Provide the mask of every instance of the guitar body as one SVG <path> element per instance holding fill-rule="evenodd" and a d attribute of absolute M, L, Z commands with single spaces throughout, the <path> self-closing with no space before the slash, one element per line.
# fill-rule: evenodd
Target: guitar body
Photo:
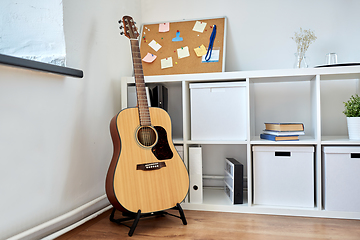
<path fill-rule="evenodd" d="M 164 109 L 150 107 L 149 110 L 151 118 L 151 126 L 141 126 L 139 122 L 139 113 L 138 108 L 128 108 L 123 110 L 111 120 L 110 129 L 114 147 L 113 155 L 107 175 L 106 180 L 106 192 L 109 200 L 116 209 L 123 211 L 136 212 L 141 209 L 141 213 L 147 213 L 165 210 L 174 207 L 184 199 L 188 191 L 189 181 L 187 170 L 181 158 L 177 152 L 172 142 L 171 135 L 171 121 L 169 116 Z M 148 141 L 146 135 L 142 138 L 142 131 L 149 131 L 155 137 L 153 141 Z"/>

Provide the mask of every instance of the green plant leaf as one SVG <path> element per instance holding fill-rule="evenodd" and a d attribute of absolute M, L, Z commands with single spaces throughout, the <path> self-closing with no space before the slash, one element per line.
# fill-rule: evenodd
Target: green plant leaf
<path fill-rule="evenodd" d="M 347 117 L 360 117 L 360 98 L 357 93 L 356 95 L 355 93 L 355 97 L 353 94 L 347 102 L 344 102 L 345 109 L 343 112 L 346 116 Z"/>

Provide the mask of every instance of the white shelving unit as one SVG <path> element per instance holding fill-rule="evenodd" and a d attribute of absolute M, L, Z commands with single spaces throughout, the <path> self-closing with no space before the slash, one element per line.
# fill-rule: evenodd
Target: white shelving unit
<path fill-rule="evenodd" d="M 360 219 L 360 212 L 347 212 L 327 211 L 323 209 L 322 151 L 322 146 L 360 146 L 360 141 L 352 141 L 347 138 L 346 116 L 342 113 L 344 107 L 343 102 L 348 100 L 351 95 L 359 92 L 360 67 L 356 66 L 344 67 L 250 71 L 177 75 L 155 76 L 145 77 L 145 82 L 149 87 L 159 83 L 168 88 L 169 101 L 168 111 L 172 121 L 174 143 L 184 145 L 184 161 L 188 164 L 188 148 L 192 146 L 202 146 L 203 152 L 203 173 L 206 179 L 213 177 L 213 183 L 217 178 L 221 183 L 223 172 L 223 160 L 227 157 L 233 157 L 244 165 L 244 203 L 233 205 L 221 188 L 217 186 L 213 187 L 203 186 L 203 204 L 182 203 L 183 209 L 215 211 L 303 216 L 356 219 Z M 315 208 L 300 208 L 257 205 L 253 204 L 253 185 L 252 147 L 258 145 L 315 146 L 315 151 Z M 191 140 L 190 94 L 189 83 L 222 82 L 226 81 L 237 81 L 245 83 L 247 96 L 247 107 L 246 111 L 247 119 L 247 140 L 229 140 L 213 141 Z M 305 126 L 305 136 L 300 136 L 300 141 L 287 141 L 277 142 L 260 139 L 259 136 L 264 127 L 264 122 L 303 122 Z M 121 98 L 121 108 L 127 108 L 127 87 L 134 84 L 134 77 L 126 77 L 122 79 Z"/>

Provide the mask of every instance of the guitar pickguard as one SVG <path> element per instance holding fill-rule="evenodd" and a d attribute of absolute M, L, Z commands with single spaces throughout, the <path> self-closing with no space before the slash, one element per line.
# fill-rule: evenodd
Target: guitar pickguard
<path fill-rule="evenodd" d="M 152 149 L 152 151 L 155 156 L 158 160 L 167 160 L 172 158 L 173 157 L 173 153 L 168 142 L 167 137 L 167 133 L 165 129 L 163 127 L 159 126 L 155 126 L 154 128 L 156 129 L 158 136 L 158 140 L 156 144 Z"/>

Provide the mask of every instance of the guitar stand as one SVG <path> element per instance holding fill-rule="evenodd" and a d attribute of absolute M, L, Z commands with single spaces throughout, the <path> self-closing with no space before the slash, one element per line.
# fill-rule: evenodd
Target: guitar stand
<path fill-rule="evenodd" d="M 164 215 L 166 214 L 175 217 L 180 218 L 182 221 L 183 225 L 187 225 L 187 223 L 184 212 L 179 203 L 177 203 L 175 207 L 171 208 L 179 211 L 180 216 L 175 215 L 167 212 L 165 211 L 157 211 L 159 212 L 148 213 L 142 214 L 140 209 L 137 213 L 125 212 L 123 212 L 123 214 L 124 218 L 114 219 L 114 215 L 116 210 L 114 207 L 110 217 L 110 221 L 119 224 L 123 225 L 130 228 L 130 230 L 128 234 L 130 237 L 132 236 L 138 223 L 140 219 L 140 218 L 157 216 L 160 215 Z M 131 226 L 127 225 L 122 222 L 133 220 L 133 222 Z"/>

